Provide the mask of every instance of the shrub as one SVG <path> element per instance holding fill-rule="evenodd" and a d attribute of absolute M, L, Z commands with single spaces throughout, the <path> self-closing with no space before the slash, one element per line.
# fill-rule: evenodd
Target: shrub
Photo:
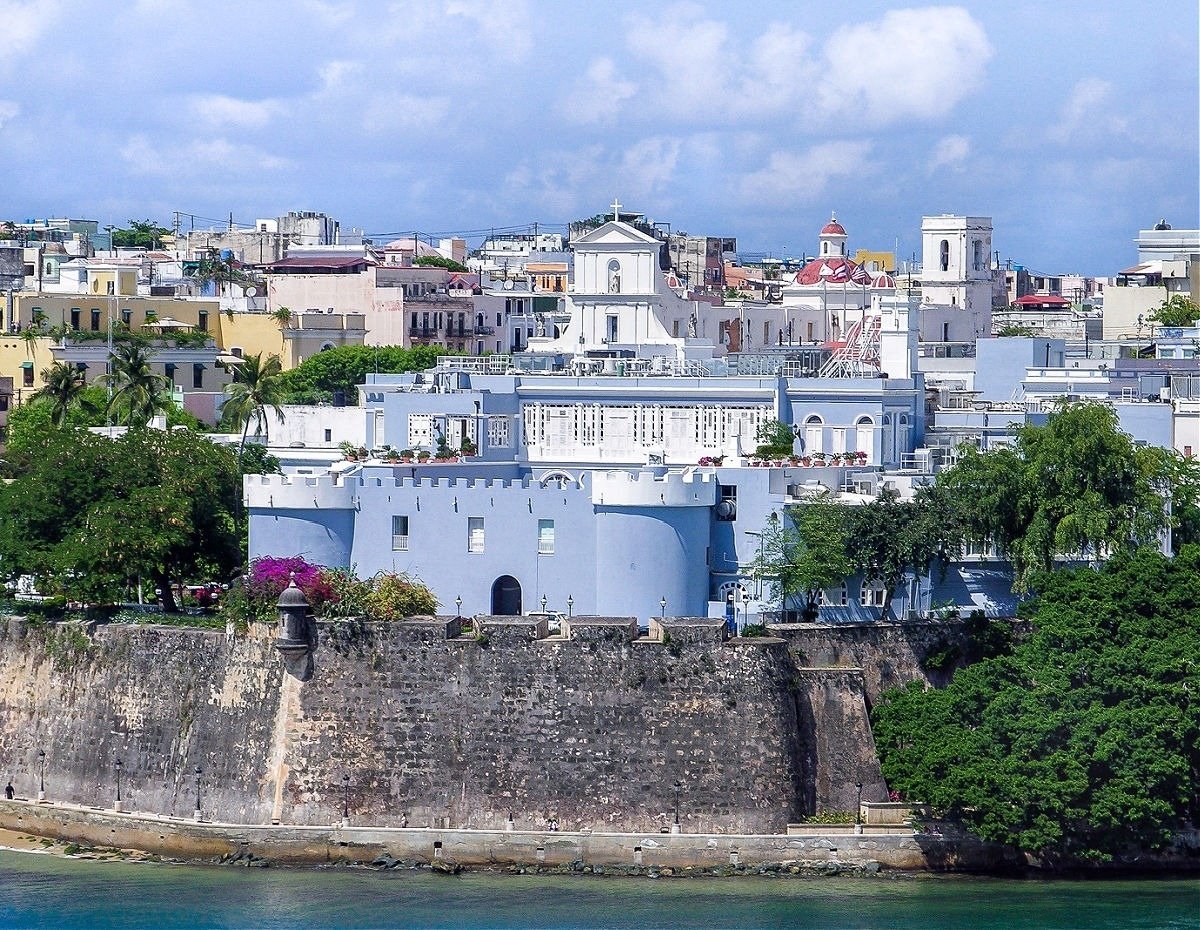
<path fill-rule="evenodd" d="M 405 574 L 381 573 L 373 579 L 372 589 L 366 598 L 367 612 L 372 619 L 391 621 L 413 616 L 434 614 L 438 607 L 437 599 L 425 585 Z"/>

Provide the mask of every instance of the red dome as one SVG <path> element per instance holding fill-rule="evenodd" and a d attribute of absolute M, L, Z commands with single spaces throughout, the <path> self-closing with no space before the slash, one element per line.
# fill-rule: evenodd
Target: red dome
<path fill-rule="evenodd" d="M 834 219 L 831 219 L 820 231 L 820 235 L 847 235 L 843 226 Z"/>
<path fill-rule="evenodd" d="M 873 287 L 880 289 L 896 289 L 896 284 L 895 279 L 889 273 L 883 272 L 873 280 Z"/>
<path fill-rule="evenodd" d="M 796 273 L 792 283 L 799 285 L 842 284 L 871 285 L 872 281 L 868 272 L 854 261 L 837 256 L 812 260 Z"/>

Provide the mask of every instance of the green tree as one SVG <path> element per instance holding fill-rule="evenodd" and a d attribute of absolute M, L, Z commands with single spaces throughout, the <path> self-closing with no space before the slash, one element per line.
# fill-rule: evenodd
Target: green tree
<path fill-rule="evenodd" d="M 1104 404 L 1062 404 L 1043 425 L 1020 426 L 1012 447 L 982 453 L 966 447 L 956 465 L 938 476 L 937 487 L 945 499 L 953 502 L 962 532 L 969 541 L 993 544 L 1013 562 L 1017 590 L 1023 590 L 1034 572 L 1051 569 L 1060 558 L 1103 558 L 1119 550 L 1156 541 L 1160 533 L 1180 521 L 1181 515 L 1195 503 L 1197 465 L 1166 449 L 1138 446 L 1119 427 L 1115 412 Z"/>
<path fill-rule="evenodd" d="M 1149 314 L 1149 319 L 1160 326 L 1173 327 L 1192 327 L 1200 317 L 1200 306 L 1187 297 L 1181 294 L 1176 294 L 1167 298 Z"/>
<path fill-rule="evenodd" d="M 910 573 L 921 575 L 928 574 L 937 557 L 946 553 L 945 531 L 949 528 L 944 524 L 942 512 L 929 497 L 922 496 L 910 501 L 900 501 L 896 491 L 884 491 L 876 500 L 864 505 L 851 505 L 843 507 L 847 556 L 854 568 L 862 572 L 865 580 L 881 584 L 886 589 L 879 619 L 887 619 L 896 588 L 902 584 Z"/>
<path fill-rule="evenodd" d="M 469 272 L 469 269 L 464 265 L 454 260 L 438 255 L 440 256 L 422 256 L 418 257 L 413 260 L 413 266 L 441 267 L 454 272 Z"/>
<path fill-rule="evenodd" d="M 29 445 L 9 454 L 16 478 L 0 487 L 0 564 L 5 578 L 34 574 L 43 589 L 94 603 L 112 603 L 141 579 L 151 579 L 162 593 L 165 607 L 174 608 L 171 587 L 175 581 L 226 576 L 241 558 L 234 510 L 240 497 L 240 479 L 233 454 L 187 430 L 131 430 L 117 440 L 70 428 L 42 430 Z"/>
<path fill-rule="evenodd" d="M 820 499 L 787 509 L 782 519 L 772 516 L 762 530 L 759 552 L 750 565 L 750 576 L 768 583 L 771 599 L 784 609 L 796 598 L 800 598 L 804 620 L 812 622 L 818 615 L 822 590 L 840 584 L 854 569 L 847 555 L 847 541 L 844 507 Z"/>
<path fill-rule="evenodd" d="M 114 228 L 111 234 L 113 247 L 133 247 L 145 249 L 158 249 L 163 247 L 162 238 L 172 231 L 149 219 L 141 221 L 130 220 L 127 228 Z"/>
<path fill-rule="evenodd" d="M 154 415 L 167 413 L 174 407 L 168 379 L 151 368 L 149 348 L 136 340 L 116 345 L 110 358 L 111 372 L 96 379 L 112 387 L 114 392 L 109 403 L 109 410 L 116 415 L 118 423 L 133 428 L 144 427 Z"/>
<path fill-rule="evenodd" d="M 256 424 L 256 431 L 269 436 L 269 419 L 266 408 L 271 408 L 280 423 L 284 422 L 285 416 L 282 406 L 284 399 L 284 391 L 281 378 L 281 361 L 277 355 L 270 355 L 264 360 L 261 353 L 247 356 L 234 369 L 233 380 L 226 389 L 228 396 L 222 411 L 222 418 L 234 428 L 242 427 L 242 434 L 238 449 L 238 460 L 241 461 L 251 421 Z"/>
<path fill-rule="evenodd" d="M 395 373 L 422 371 L 434 366 L 439 356 L 460 354 L 439 346 L 417 346 L 410 349 L 386 346 L 341 346 L 311 356 L 296 368 L 282 374 L 282 381 L 288 403 L 307 403 L 330 402 L 335 391 L 344 392 L 348 402 L 354 403 L 357 396 L 356 387 L 366 381 L 366 375 L 372 372 Z"/>
<path fill-rule="evenodd" d="M 29 449 L 41 441 L 42 434 L 56 430 L 52 420 L 52 406 L 36 394 L 35 399 L 10 410 L 6 446 L 6 458 L 9 462 L 20 461 L 27 455 Z M 104 426 L 106 421 L 107 394 L 101 387 L 87 386 L 80 394 L 77 402 L 68 409 L 65 419 L 64 428 L 73 429 Z"/>
<path fill-rule="evenodd" d="M 984 839 L 1011 844 L 1048 862 L 1131 860 L 1144 851 L 1164 848 L 1175 834 L 1200 822 L 1195 786 L 1200 783 L 1200 585 L 1200 549 L 1188 545 L 1173 562 L 1149 547 L 1117 556 L 1098 570 L 1085 568 L 1038 574 L 1031 583 L 1037 598 L 1027 606 L 1035 632 L 1010 652 L 958 670 L 946 689 L 928 690 L 918 684 L 886 693 L 873 712 L 874 735 L 887 781 L 907 798 L 930 804 L 935 814 L 957 821 Z"/>
<path fill-rule="evenodd" d="M 49 368 L 42 371 L 41 376 L 45 386 L 38 391 L 37 398 L 49 403 L 51 408 L 50 421 L 53 426 L 60 429 L 67 423 L 70 410 L 80 403 L 86 386 L 84 375 L 74 366 L 61 362 L 56 362 Z"/>
<path fill-rule="evenodd" d="M 765 459 L 775 459 L 786 458 L 792 454 L 795 435 L 791 426 L 777 419 L 771 419 L 765 421 L 759 426 L 756 437 L 758 444 L 755 453 L 757 457 Z"/>

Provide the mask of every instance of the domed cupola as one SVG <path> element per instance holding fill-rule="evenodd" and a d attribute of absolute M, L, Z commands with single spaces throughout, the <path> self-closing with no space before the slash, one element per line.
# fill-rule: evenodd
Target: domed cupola
<path fill-rule="evenodd" d="M 846 245 L 848 236 L 845 229 L 836 219 L 836 215 L 831 213 L 831 219 L 819 232 L 819 248 L 818 255 L 822 258 L 836 257 L 843 258 L 847 256 Z"/>

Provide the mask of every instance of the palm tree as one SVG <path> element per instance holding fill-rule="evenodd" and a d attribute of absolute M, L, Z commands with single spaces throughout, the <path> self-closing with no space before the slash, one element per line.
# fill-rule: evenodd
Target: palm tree
<path fill-rule="evenodd" d="M 270 355 L 264 361 L 261 352 L 254 355 L 247 355 L 234 370 L 234 380 L 225 388 L 229 397 L 223 408 L 223 414 L 234 427 L 242 426 L 242 435 L 238 450 L 238 459 L 241 460 L 251 421 L 255 422 L 257 431 L 263 431 L 264 437 L 269 436 L 267 408 L 272 408 L 279 422 L 283 423 L 285 416 L 281 406 L 284 400 L 284 388 L 281 377 L 282 365 L 278 355 Z"/>
<path fill-rule="evenodd" d="M 57 362 L 41 372 L 41 378 L 45 383 L 36 396 L 44 399 L 52 405 L 51 414 L 51 424 L 60 429 L 66 424 L 68 415 L 71 409 L 78 405 L 86 385 L 83 374 L 75 367 L 62 362 Z"/>
<path fill-rule="evenodd" d="M 133 341 L 117 345 L 110 357 L 111 372 L 98 379 L 114 390 L 108 405 L 108 411 L 118 413 L 117 422 L 132 427 L 144 427 L 155 414 L 168 412 L 173 405 L 168 378 L 151 370 L 149 350 L 143 345 Z"/>
<path fill-rule="evenodd" d="M 40 329 L 29 327 L 21 331 L 20 335 L 20 339 L 24 342 L 27 354 L 30 358 L 36 361 L 36 352 L 38 340 L 44 335 Z"/>

